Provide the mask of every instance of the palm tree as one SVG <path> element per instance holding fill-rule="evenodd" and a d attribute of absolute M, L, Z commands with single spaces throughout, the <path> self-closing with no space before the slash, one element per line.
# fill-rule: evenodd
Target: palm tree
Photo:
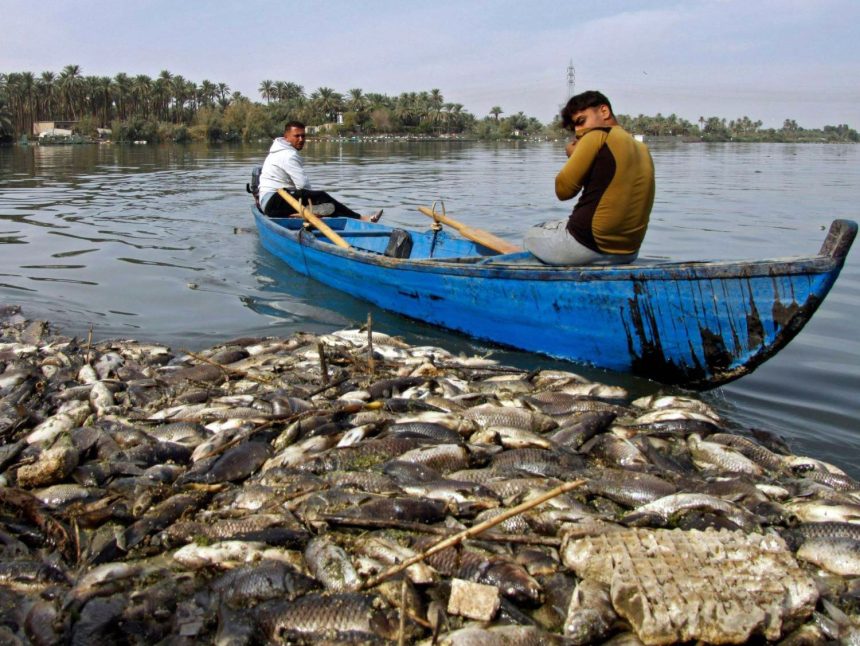
<path fill-rule="evenodd" d="M 292 82 L 279 82 L 280 85 L 279 100 L 284 101 L 293 101 L 300 104 L 305 98 L 305 92 L 303 86 Z"/>
<path fill-rule="evenodd" d="M 55 85 L 56 81 L 56 77 L 54 73 L 50 71 L 45 71 L 41 73 L 40 77 L 37 81 L 37 102 L 38 106 L 37 111 L 39 117 L 49 119 L 53 117 L 56 105 Z"/>
<path fill-rule="evenodd" d="M 136 116 L 144 118 L 148 118 L 150 111 L 153 87 L 152 79 L 146 75 L 136 75 L 132 83 L 132 95 L 134 99 L 134 108 L 132 112 Z"/>
<path fill-rule="evenodd" d="M 226 107 L 229 103 L 229 99 L 227 96 L 230 90 L 229 86 L 225 83 L 221 82 L 217 84 L 217 90 L 219 98 L 219 102 L 222 107 Z"/>
<path fill-rule="evenodd" d="M 188 99 L 187 90 L 187 83 L 183 76 L 177 74 L 173 76 L 170 84 L 173 101 L 172 119 L 173 123 L 178 123 L 182 120 L 185 103 Z"/>
<path fill-rule="evenodd" d="M 76 109 L 79 105 L 82 82 L 81 69 L 79 65 L 70 64 L 65 66 L 60 74 L 59 83 L 61 91 L 61 96 L 63 101 L 62 106 L 66 114 L 70 114 L 73 120 L 77 119 L 78 112 Z"/>
<path fill-rule="evenodd" d="M 489 111 L 489 114 L 493 115 L 495 119 L 495 120 L 498 124 L 499 119 L 499 115 L 503 113 L 503 111 L 501 107 L 497 106 L 493 106 Z"/>
<path fill-rule="evenodd" d="M 113 110 L 113 93 L 112 78 L 105 76 L 97 77 L 96 87 L 100 95 L 99 102 L 101 106 L 101 117 L 100 121 L 102 129 L 110 124 L 110 117 Z"/>
<path fill-rule="evenodd" d="M 117 115 L 120 120 L 125 120 L 127 116 L 127 102 L 130 96 L 132 89 L 132 82 L 126 73 L 117 73 L 114 78 L 112 87 L 117 111 Z"/>
<path fill-rule="evenodd" d="M 261 82 L 258 91 L 265 100 L 268 105 L 270 101 L 274 94 L 275 86 L 273 81 L 267 79 Z"/>
<path fill-rule="evenodd" d="M 9 108 L 3 95 L 0 93 L 0 136 L 5 135 L 14 135 L 13 116 Z"/>
<path fill-rule="evenodd" d="M 21 97 L 23 101 L 23 108 L 24 124 L 28 135 L 32 134 L 34 120 L 36 109 L 36 103 L 35 99 L 36 85 L 34 74 L 30 72 L 21 72 L 19 81 L 20 87 Z"/>
<path fill-rule="evenodd" d="M 321 114 L 324 121 L 329 122 L 335 121 L 337 117 L 337 113 L 342 109 L 343 97 L 332 88 L 323 86 L 319 88 L 310 96 L 315 110 Z"/>
<path fill-rule="evenodd" d="M 216 95 L 217 88 L 211 81 L 204 79 L 201 83 L 199 89 L 200 101 L 202 105 L 207 106 L 211 105 Z"/>
<path fill-rule="evenodd" d="M 366 109 L 368 102 L 361 88 L 353 88 L 348 91 L 349 98 L 347 101 L 347 105 L 348 109 L 357 113 L 361 113 Z"/>

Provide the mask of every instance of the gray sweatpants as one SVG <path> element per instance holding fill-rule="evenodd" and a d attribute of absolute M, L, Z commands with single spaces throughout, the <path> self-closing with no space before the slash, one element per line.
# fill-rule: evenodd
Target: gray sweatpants
<path fill-rule="evenodd" d="M 632 263 L 637 257 L 639 252 L 624 255 L 616 254 L 604 254 L 596 252 L 579 243 L 567 230 L 567 219 L 545 222 L 529 229 L 526 233 L 524 240 L 524 247 L 544 263 L 552 265 L 611 265 Z"/>

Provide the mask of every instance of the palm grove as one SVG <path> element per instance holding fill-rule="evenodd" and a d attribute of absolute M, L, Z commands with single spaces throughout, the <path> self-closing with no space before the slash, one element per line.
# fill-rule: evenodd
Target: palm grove
<path fill-rule="evenodd" d="M 285 121 L 297 119 L 313 125 L 329 124 L 327 132 L 340 135 L 372 135 L 395 134 L 430 136 L 452 135 L 480 139 L 526 138 L 561 135 L 556 122 L 546 125 L 520 112 L 506 116 L 500 106 L 492 106 L 481 119 L 465 110 L 463 104 L 446 102 L 440 90 L 404 92 L 395 97 L 353 88 L 342 94 L 329 87 L 320 87 L 310 93 L 294 82 L 263 80 L 258 87 L 261 101 L 253 101 L 225 84 L 204 80 L 199 84 L 163 69 L 155 79 L 146 75 L 84 76 L 79 65 L 68 65 L 60 72 L 14 72 L 0 75 L 0 139 L 11 140 L 32 132 L 34 121 L 75 121 L 75 130 L 85 136 L 95 135 L 96 128 L 110 128 L 115 141 L 185 142 L 194 140 L 214 142 L 251 141 L 276 137 Z M 619 115 L 619 120 L 628 130 L 648 136 L 678 136 L 715 141 L 859 141 L 858 133 L 845 124 L 810 130 L 799 127 L 792 119 L 786 119 L 781 129 L 762 129 L 762 122 L 745 117 L 729 121 L 718 117 L 700 117 L 696 124 L 674 115 Z"/>

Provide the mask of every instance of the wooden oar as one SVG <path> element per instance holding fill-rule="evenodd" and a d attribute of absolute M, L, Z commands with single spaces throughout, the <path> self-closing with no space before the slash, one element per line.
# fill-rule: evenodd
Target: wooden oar
<path fill-rule="evenodd" d="M 301 215 L 301 216 L 315 227 L 333 243 L 338 246 L 344 248 L 349 248 L 350 246 L 343 238 L 336 233 L 318 217 L 312 213 L 310 209 L 304 206 L 284 189 L 278 189 L 277 193 Z"/>
<path fill-rule="evenodd" d="M 486 247 L 502 254 L 514 253 L 522 251 L 522 249 L 484 230 L 468 226 L 434 210 L 424 207 L 417 207 L 420 212 L 432 218 L 436 221 L 451 226 L 467 239 L 477 242 Z"/>

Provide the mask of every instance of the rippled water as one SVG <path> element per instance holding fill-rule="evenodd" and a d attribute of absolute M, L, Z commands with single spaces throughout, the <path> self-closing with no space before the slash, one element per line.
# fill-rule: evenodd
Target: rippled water
<path fill-rule="evenodd" d="M 526 367 L 564 365 L 523 353 L 505 352 L 385 312 L 295 274 L 260 248 L 244 187 L 253 166 L 262 163 L 267 145 L 249 146 L 91 146 L 0 148 L 0 302 L 22 304 L 28 317 L 52 320 L 66 333 L 84 335 L 91 327 L 96 338 L 121 336 L 165 342 L 177 349 L 198 349 L 232 337 L 251 335 L 287 335 L 296 330 L 322 332 L 360 323 L 372 312 L 375 329 L 459 351 L 494 352 L 507 362 Z M 860 219 L 856 202 L 860 180 L 860 146 L 656 143 L 651 146 L 657 170 L 657 199 L 642 255 L 681 259 L 757 258 L 809 254 L 817 251 L 833 218 Z M 423 228 L 428 222 L 415 208 L 442 199 L 451 215 L 519 243 L 526 227 L 546 219 L 564 217 L 570 209 L 553 198 L 553 179 L 564 158 L 562 144 L 386 143 L 313 143 L 305 151 L 312 180 L 361 212 L 384 206 L 387 223 Z M 860 477 L 860 343 L 856 334 L 860 285 L 860 251 L 854 249 L 834 289 L 811 322 L 787 348 L 753 374 L 705 396 L 736 423 L 771 430 L 790 438 L 796 451 L 829 460 Z M 656 384 L 622 375 L 566 365 L 597 379 L 647 395 L 661 388 Z"/>

